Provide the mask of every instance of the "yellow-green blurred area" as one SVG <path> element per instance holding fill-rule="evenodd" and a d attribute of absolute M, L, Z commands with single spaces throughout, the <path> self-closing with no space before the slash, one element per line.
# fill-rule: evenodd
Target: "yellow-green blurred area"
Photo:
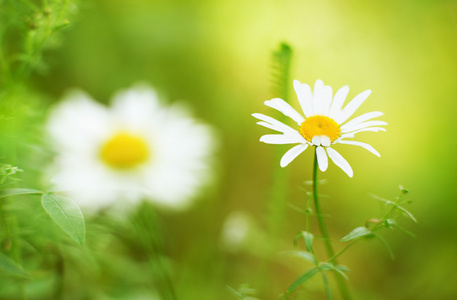
<path fill-rule="evenodd" d="M 279 299 L 293 281 L 311 265 L 277 253 L 294 249 L 293 238 L 305 227 L 305 216 L 292 208 L 306 206 L 306 195 L 302 188 L 312 189 L 302 182 L 312 180 L 313 152 L 310 148 L 284 169 L 280 169 L 278 151 L 287 151 L 288 147 L 259 143 L 259 137 L 272 131 L 257 125 L 251 114 L 256 112 L 279 118 L 279 113 L 264 105 L 264 101 L 278 96 L 273 91 L 271 56 L 281 42 L 287 42 L 293 49 L 292 78 L 312 85 L 320 78 L 335 91 L 347 83 L 350 87 L 349 99 L 369 88 L 373 92 L 355 115 L 381 110 L 388 125 L 386 133 L 360 132 L 356 139 L 370 144 L 382 154 L 380 159 L 360 147 L 339 144 L 335 147 L 350 163 L 354 171 L 352 180 L 332 163 L 319 177 L 328 181 L 320 187 L 324 212 L 335 249 L 345 246 L 339 239 L 356 227 L 365 225 L 366 219 L 382 217 L 386 208 L 369 194 L 393 200 L 399 193 L 399 184 L 409 189 L 409 198 L 414 202 L 407 207 L 418 220 L 417 224 L 404 217 L 400 224 L 417 236 L 412 238 L 396 230 L 381 233 L 396 255 L 393 261 L 381 240 L 371 239 L 358 243 L 340 258 L 339 263 L 350 267 L 349 284 L 355 299 L 454 299 L 457 294 L 457 234 L 456 149 L 457 71 L 457 1 L 358 1 L 354 0 L 298 1 L 239 1 L 177 0 L 173 1 L 121 0 L 78 1 L 67 28 L 60 32 L 59 46 L 44 53 L 45 68 L 41 68 L 32 76 L 29 86 L 43 97 L 42 108 L 59 101 L 66 90 L 77 86 L 106 104 L 115 92 L 138 82 L 147 82 L 158 90 L 164 101 L 186 103 L 199 119 L 214 126 L 219 145 L 216 157 L 214 186 L 186 212 L 157 211 L 164 245 L 164 253 L 178 299 L 237 299 L 227 290 L 226 285 L 237 288 L 243 283 L 256 290 L 259 299 Z M 125 241 L 132 248 L 124 252 L 109 253 L 95 257 L 104 268 L 89 271 L 88 278 L 98 278 L 96 282 L 85 282 L 83 274 L 86 267 L 71 262 L 78 251 L 67 245 L 69 263 L 65 264 L 65 299 L 150 299 L 147 292 L 154 287 L 141 280 L 142 264 L 132 265 L 126 257 L 137 255 L 138 241 Z M 248 219 L 248 240 L 234 247 L 224 242 L 224 223 L 235 211 Z M 316 277 L 290 295 L 289 299 L 326 299 L 320 276 Z M 271 189 L 274 179 L 282 177 L 289 179 L 281 204 L 272 204 Z M 88 245 L 96 231 L 98 223 L 87 217 Z M 291 106 L 300 109 L 290 81 Z M 318 247 L 318 256 L 325 260 L 325 249 Z M 21 165 L 24 170 L 24 178 L 33 165 Z M 314 220 L 311 228 L 315 235 L 320 235 Z M 340 299 L 330 275 L 335 299 Z M 37 295 L 48 295 L 37 288 Z"/>

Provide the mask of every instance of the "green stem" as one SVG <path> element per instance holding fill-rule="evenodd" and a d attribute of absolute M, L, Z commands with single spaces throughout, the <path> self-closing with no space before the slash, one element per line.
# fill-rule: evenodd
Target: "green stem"
<path fill-rule="evenodd" d="M 63 279 L 65 270 L 64 267 L 64 259 L 61 252 L 59 248 L 53 246 L 54 253 L 56 256 L 56 261 L 55 265 L 56 271 L 56 279 L 55 283 L 54 298 L 52 299 L 59 300 L 63 299 Z"/>
<path fill-rule="evenodd" d="M 324 285 L 326 291 L 327 297 L 328 300 L 332 300 L 332 297 L 328 281 L 326 276 L 322 271 L 321 274 L 323 279 Z"/>
<path fill-rule="evenodd" d="M 318 168 L 317 153 L 315 152 L 313 172 L 313 196 L 316 212 L 317 217 L 321 233 L 325 243 L 327 253 L 330 258 L 329 262 L 335 265 L 337 264 L 336 260 L 334 257 L 334 252 L 324 220 L 319 201 L 318 190 L 318 183 L 317 178 Z M 337 283 L 341 294 L 344 300 L 348 300 L 352 299 L 345 281 L 340 274 L 335 273 Z"/>
<path fill-rule="evenodd" d="M 396 208 L 398 204 L 401 199 L 401 196 L 400 196 L 386 213 L 381 220 L 381 222 L 374 225 L 371 231 L 373 231 L 379 227 L 390 215 L 395 209 Z"/>
<path fill-rule="evenodd" d="M 345 252 L 345 251 L 353 245 L 357 240 L 354 240 L 352 241 L 339 251 L 331 257 L 330 257 L 328 261 L 330 262 L 335 261 L 335 259 Z"/>
<path fill-rule="evenodd" d="M 323 214 L 321 212 L 320 204 L 318 194 L 318 184 L 317 179 L 318 167 L 317 154 L 315 153 L 314 161 L 313 174 L 313 196 L 316 212 L 321 233 L 324 240 L 327 252 L 329 257 L 332 257 L 334 254 L 333 248 L 330 241 L 328 232 L 323 218 Z"/>

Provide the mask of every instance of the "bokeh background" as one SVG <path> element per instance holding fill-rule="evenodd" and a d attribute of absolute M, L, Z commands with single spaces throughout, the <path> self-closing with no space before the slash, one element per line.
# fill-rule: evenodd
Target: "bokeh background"
<path fill-rule="evenodd" d="M 411 210 L 418 220 L 417 225 L 405 218 L 401 225 L 417 234 L 414 239 L 394 230 L 384 234 L 396 258 L 392 260 L 383 245 L 377 239 L 361 242 L 341 257 L 340 262 L 351 269 L 349 283 L 356 299 L 454 299 L 457 294 L 457 234 L 455 172 L 457 168 L 455 111 L 457 107 L 457 1 L 361 1 L 355 0 L 293 1 L 123 0 L 82 1 L 75 4 L 69 26 L 62 31 L 58 45 L 43 54 L 47 68 L 41 68 L 32 76 L 29 86 L 42 96 L 43 119 L 48 107 L 59 100 L 66 90 L 73 87 L 81 88 L 105 104 L 116 91 L 140 81 L 153 85 L 167 102 L 187 102 L 196 117 L 216 127 L 218 145 L 215 182 L 189 211 L 181 212 L 157 211 L 166 254 L 173 270 L 172 275 L 179 299 L 235 299 L 226 288 L 249 284 L 261 299 L 276 299 L 309 265 L 275 253 L 293 249 L 294 235 L 305 227 L 304 216 L 287 205 L 305 207 L 304 181 L 311 180 L 313 155 L 308 150 L 285 169 L 278 169 L 277 147 L 260 143 L 258 138 L 270 130 L 256 125 L 250 114 L 257 112 L 278 117 L 272 109 L 263 105 L 263 101 L 273 98 L 271 59 L 280 42 L 287 42 L 293 49 L 291 77 L 312 85 L 317 78 L 336 89 L 346 84 L 351 87 L 349 98 L 368 88 L 374 91 L 357 113 L 379 110 L 386 114 L 381 118 L 389 123 L 386 133 L 359 133 L 360 139 L 374 146 L 383 155 L 379 159 L 362 148 L 343 145 L 336 148 L 350 163 L 354 170 L 354 178 L 349 178 L 333 164 L 320 177 L 328 180 L 320 189 L 329 198 L 323 198 L 323 208 L 331 217 L 327 220 L 333 240 L 337 240 L 370 218 L 383 216 L 383 208 L 370 194 L 392 199 L 399 194 L 398 185 L 402 184 L 410 190 Z M 134 294 L 135 284 L 120 276 L 117 281 L 85 283 L 78 289 L 104 290 L 115 282 L 122 283 L 111 296 Z M 304 290 L 291 295 L 291 299 L 325 299 L 319 277 L 307 283 Z M 269 194 L 275 177 L 289 178 L 282 205 L 272 204 Z M 109 267 L 112 273 L 122 269 L 126 278 L 138 277 L 141 271 L 131 267 Z M 240 228 L 224 239 L 227 218 L 244 220 L 237 223 Z M 69 282 L 66 287 L 74 294 L 69 299 L 103 299 L 78 296 L 77 283 Z M 237 233 L 245 230 L 249 239 L 237 244 Z M 71 264 L 66 269 L 68 278 L 82 278 L 73 274 Z M 298 108 L 298 103 L 290 85 L 292 106 Z M 88 222 L 88 234 L 96 229 L 96 222 Z M 33 159 L 29 157 L 23 169 L 32 165 Z"/>

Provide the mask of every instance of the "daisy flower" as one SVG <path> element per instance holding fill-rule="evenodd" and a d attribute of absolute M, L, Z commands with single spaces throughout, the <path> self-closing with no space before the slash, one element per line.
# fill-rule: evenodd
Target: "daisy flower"
<path fill-rule="evenodd" d="M 257 113 L 252 115 L 259 120 L 258 124 L 282 133 L 261 136 L 260 141 L 270 144 L 298 144 L 285 153 L 280 162 L 281 168 L 286 166 L 311 145 L 315 147 L 319 167 L 320 171 L 326 171 L 328 164 L 328 157 L 350 177 L 353 177 L 353 170 L 347 161 L 332 147 L 336 144 L 345 144 L 359 146 L 380 157 L 380 154 L 370 145 L 362 142 L 351 140 L 359 132 L 371 131 L 376 132 L 386 130 L 378 126 L 388 125 L 385 121 L 371 120 L 384 114 L 378 111 L 366 113 L 349 121 L 348 120 L 370 95 L 371 91 L 367 90 L 359 94 L 343 108 L 344 103 L 349 91 L 349 86 L 343 86 L 333 95 L 331 87 L 325 85 L 321 80 L 317 80 L 312 91 L 309 85 L 294 80 L 293 85 L 303 112 L 303 116 L 282 99 L 276 98 L 265 101 L 265 105 L 274 108 L 298 123 L 298 129 L 294 129 L 271 117 Z"/>
<path fill-rule="evenodd" d="M 51 112 L 47 126 L 57 154 L 55 166 L 58 171 L 53 180 L 57 190 L 63 190 L 83 207 L 98 209 L 112 205 L 120 199 L 134 203 L 144 199 L 148 199 L 160 205 L 172 208 L 186 208 L 198 190 L 208 180 L 209 160 L 212 150 L 212 136 L 210 128 L 195 121 L 183 107 L 177 106 L 165 107 L 161 105 L 155 92 L 146 86 L 137 86 L 120 92 L 114 98 L 110 107 L 99 104 L 82 91 L 73 91 Z"/>

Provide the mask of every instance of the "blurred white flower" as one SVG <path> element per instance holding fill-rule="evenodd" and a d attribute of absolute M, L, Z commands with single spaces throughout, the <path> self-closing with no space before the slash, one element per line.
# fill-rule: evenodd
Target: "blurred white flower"
<path fill-rule="evenodd" d="M 348 104 L 343 109 L 343 104 L 349 92 L 349 86 L 343 86 L 333 95 L 331 86 L 325 86 L 321 80 L 317 80 L 312 91 L 309 85 L 295 80 L 293 84 L 302 110 L 303 116 L 282 99 L 276 98 L 265 101 L 265 105 L 274 108 L 295 121 L 298 125 L 298 129 L 294 129 L 268 116 L 257 113 L 252 115 L 261 121 L 258 124 L 283 134 L 269 134 L 261 137 L 260 141 L 271 144 L 299 144 L 285 153 L 280 162 L 281 167 L 285 167 L 310 145 L 315 146 L 320 171 L 326 171 L 328 164 L 328 157 L 349 176 L 353 177 L 353 170 L 349 164 L 332 146 L 339 143 L 360 146 L 378 156 L 381 156 L 371 145 L 357 141 L 347 140 L 355 137 L 356 133 L 368 131 L 377 132 L 386 130 L 380 126 L 387 125 L 385 121 L 371 120 L 384 114 L 378 111 L 366 113 L 347 122 L 346 122 L 372 93 L 369 89 L 359 94 Z"/>
<path fill-rule="evenodd" d="M 231 252 L 235 252 L 241 249 L 246 243 L 253 230 L 253 222 L 251 217 L 246 213 L 242 211 L 235 211 L 228 215 L 223 225 L 221 237 L 221 242 L 223 249 Z"/>
<path fill-rule="evenodd" d="M 73 91 L 51 112 L 47 126 L 57 153 L 56 163 L 57 173 L 53 180 L 57 190 L 63 190 L 82 206 L 97 209 L 113 205 L 118 200 L 137 202 L 143 199 L 148 199 L 162 206 L 179 209 L 186 208 L 203 184 L 207 182 L 209 175 L 209 158 L 213 148 L 211 131 L 209 127 L 194 120 L 184 108 L 179 106 L 164 107 L 160 104 L 156 93 L 146 86 L 138 86 L 115 94 L 111 107 L 104 106 L 96 102 L 82 91 Z"/>

